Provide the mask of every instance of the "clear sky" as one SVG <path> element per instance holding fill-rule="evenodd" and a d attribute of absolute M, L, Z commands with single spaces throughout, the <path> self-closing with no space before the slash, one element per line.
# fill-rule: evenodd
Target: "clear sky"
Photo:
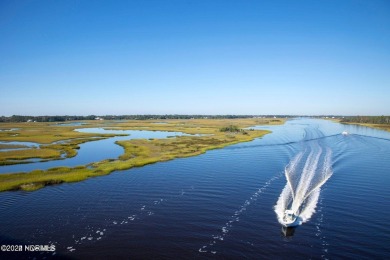
<path fill-rule="evenodd" d="M 312 0 L 308 1 L 214 0 L 155 0 L 126 1 L 40 0 L 33 1 L 17 0 L 0 0 L 0 115 L 62 115 L 153 114 L 284 114 L 307 115 L 331 114 L 348 115 L 390 115 L 390 0 Z"/>

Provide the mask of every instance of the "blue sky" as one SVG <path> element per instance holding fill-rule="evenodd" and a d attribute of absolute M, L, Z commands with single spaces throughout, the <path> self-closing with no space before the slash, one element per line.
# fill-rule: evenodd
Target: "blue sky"
<path fill-rule="evenodd" d="M 386 0 L 320 1 L 249 1 L 210 0 L 178 1 L 96 1 L 45 1 L 1 0 L 0 8 L 0 115 L 52 115 L 161 114 L 284 114 L 307 115 L 333 114 L 346 115 L 390 115 L 390 2 Z"/>

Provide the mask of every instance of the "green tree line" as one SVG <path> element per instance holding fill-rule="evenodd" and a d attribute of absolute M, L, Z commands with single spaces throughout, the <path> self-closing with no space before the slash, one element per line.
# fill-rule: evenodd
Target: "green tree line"
<path fill-rule="evenodd" d="M 243 118 L 247 118 L 260 117 L 255 115 L 112 115 L 98 116 L 94 115 L 82 116 L 71 116 L 67 115 L 63 116 L 34 116 L 18 115 L 14 115 L 9 117 L 3 116 L 0 117 L 0 122 L 26 122 L 30 121 L 41 122 L 62 122 L 66 121 L 89 120 L 93 120 L 99 118 L 106 120 L 149 120 L 156 119 L 154 120 L 173 119 L 201 119 L 205 118 L 216 119 L 228 119 Z M 292 117 L 290 116 L 282 115 L 277 116 L 277 118 Z M 274 117 L 274 115 L 262 115 L 261 117 Z"/>
<path fill-rule="evenodd" d="M 358 123 L 377 124 L 386 124 L 390 125 L 390 116 L 385 116 L 381 115 L 383 116 L 350 116 L 344 117 L 341 121 L 341 122 L 354 123 Z"/>

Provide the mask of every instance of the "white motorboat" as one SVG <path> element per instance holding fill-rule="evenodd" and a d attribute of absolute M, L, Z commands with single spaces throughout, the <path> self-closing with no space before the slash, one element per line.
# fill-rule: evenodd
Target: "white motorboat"
<path fill-rule="evenodd" d="M 347 135 L 350 134 L 346 131 L 343 131 L 342 134 L 343 135 Z"/>
<path fill-rule="evenodd" d="M 297 217 L 293 211 L 294 210 L 285 210 L 283 218 L 283 226 L 287 227 L 291 227 L 298 226 L 299 224 L 299 220 L 298 215 Z"/>

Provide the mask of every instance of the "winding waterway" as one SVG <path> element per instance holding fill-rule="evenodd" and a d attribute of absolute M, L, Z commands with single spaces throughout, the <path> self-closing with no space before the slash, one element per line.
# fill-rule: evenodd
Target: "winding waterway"
<path fill-rule="evenodd" d="M 102 259 L 109 257 L 138 259 L 143 258 L 248 258 L 252 259 L 271 258 L 354 258 L 389 258 L 390 223 L 390 191 L 390 133 L 359 126 L 339 124 L 323 120 L 295 119 L 281 126 L 255 127 L 274 131 L 260 139 L 211 151 L 196 157 L 184 158 L 113 173 L 107 176 L 89 179 L 83 182 L 47 187 L 34 192 L 0 192 L 0 243 L 5 244 L 29 244 L 56 245 L 55 256 Z M 315 190 L 311 199 L 299 206 L 301 212 L 307 212 L 301 225 L 295 229 L 292 236 L 285 236 L 278 220 L 278 207 L 291 203 L 292 194 L 302 194 L 296 198 L 303 200 L 310 190 Z M 9 253 L 6 258 L 36 257 L 53 256 L 49 253 Z M 341 131 L 348 131 L 350 135 L 341 135 Z M 288 175 L 292 178 L 289 186 Z"/>
<path fill-rule="evenodd" d="M 26 164 L 19 164 L 3 166 L 0 166 L 0 173 L 10 173 L 31 171 L 37 169 L 45 170 L 51 168 L 63 166 L 73 167 L 76 166 L 83 165 L 107 159 L 116 159 L 125 151 L 122 147 L 116 144 L 117 141 L 136 139 L 165 138 L 184 135 L 189 135 L 184 133 L 178 132 L 155 131 L 139 130 L 107 130 L 103 128 L 83 128 L 75 130 L 80 132 L 87 133 L 113 134 L 126 136 L 121 136 L 111 137 L 106 139 L 87 142 L 88 143 L 81 144 L 76 156 L 60 160 L 45 161 L 35 160 L 34 162 Z M 34 147 L 38 147 L 39 145 L 35 143 L 19 142 L 4 142 L 4 144 L 13 144 L 28 145 Z"/>

